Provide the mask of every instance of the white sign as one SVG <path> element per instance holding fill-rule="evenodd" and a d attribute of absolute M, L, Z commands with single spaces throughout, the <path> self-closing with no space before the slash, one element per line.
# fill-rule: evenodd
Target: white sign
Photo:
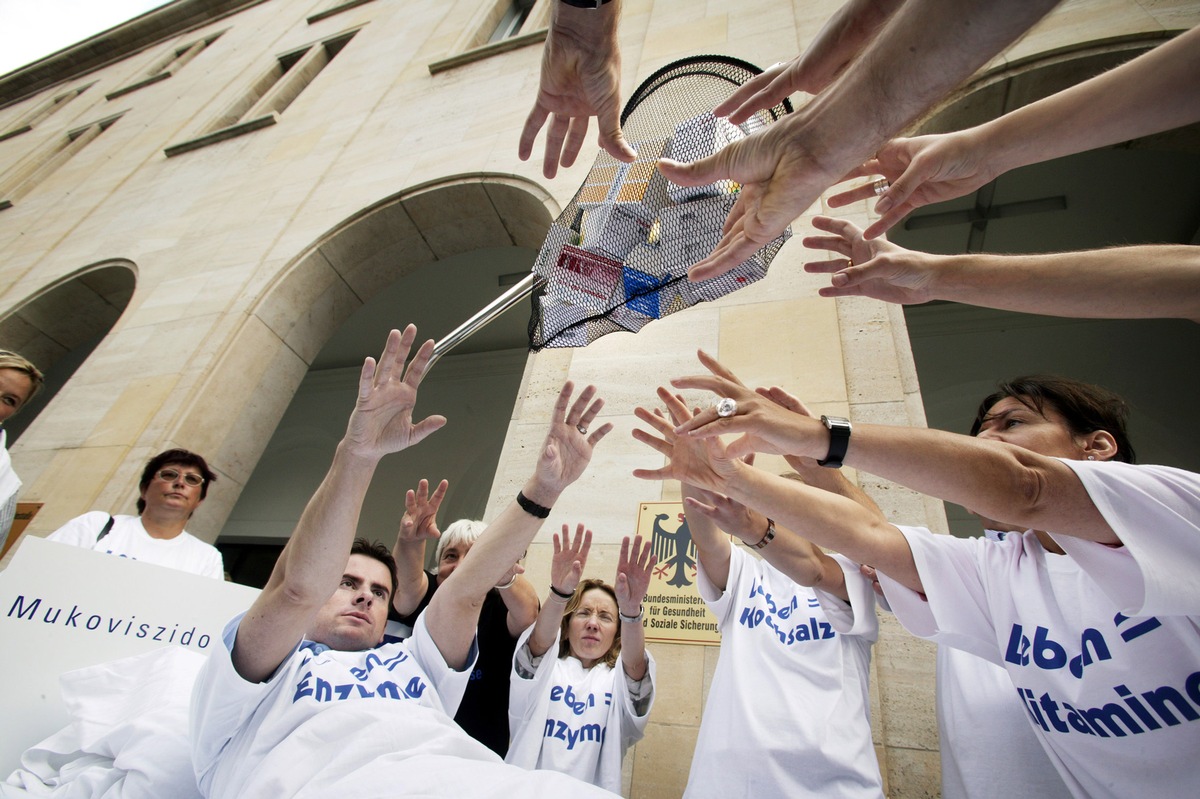
<path fill-rule="evenodd" d="M 7 569 L 0 573 L 0 638 L 4 654 L 0 686 L 0 703 L 5 721 L 0 726 L 0 780 L 18 767 L 21 752 L 68 724 L 68 718 L 60 697 L 58 674 L 171 645 L 206 654 L 220 644 L 220 633 L 231 618 L 249 607 L 259 590 L 25 535 Z"/>

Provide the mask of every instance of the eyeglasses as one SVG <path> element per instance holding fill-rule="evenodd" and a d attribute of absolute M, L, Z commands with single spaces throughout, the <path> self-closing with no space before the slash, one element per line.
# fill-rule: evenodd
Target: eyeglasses
<path fill-rule="evenodd" d="M 182 476 L 183 481 L 190 486 L 196 487 L 202 485 L 205 481 L 202 475 L 192 472 L 185 472 L 181 473 L 178 469 L 165 468 L 160 470 L 156 473 L 156 477 L 165 482 L 174 482 Z"/>
<path fill-rule="evenodd" d="M 592 616 L 596 616 L 598 622 L 606 624 L 615 622 L 614 617 L 609 613 L 605 611 L 594 611 L 589 609 L 581 608 L 574 612 L 574 618 L 578 619 L 585 622 L 589 620 Z"/>

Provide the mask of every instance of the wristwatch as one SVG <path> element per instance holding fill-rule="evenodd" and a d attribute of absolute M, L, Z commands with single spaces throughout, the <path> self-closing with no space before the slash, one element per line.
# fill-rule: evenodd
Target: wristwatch
<path fill-rule="evenodd" d="M 821 420 L 830 433 L 830 443 L 828 452 L 824 459 L 817 461 L 820 466 L 832 468 L 840 468 L 846 455 L 851 434 L 852 426 L 849 420 L 843 417 L 834 417 L 822 415 Z"/>

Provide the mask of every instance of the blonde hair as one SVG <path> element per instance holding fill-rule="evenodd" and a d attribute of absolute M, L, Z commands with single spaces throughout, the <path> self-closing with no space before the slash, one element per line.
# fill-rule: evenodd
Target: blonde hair
<path fill-rule="evenodd" d="M 30 361 L 16 352 L 0 349 L 0 369 L 13 369 L 26 375 L 30 380 L 32 388 L 25 402 L 31 400 L 42 388 L 44 384 L 44 374 Z"/>
<path fill-rule="evenodd" d="M 560 660 L 570 654 L 569 629 L 570 619 L 582 603 L 583 596 L 588 590 L 599 589 L 611 597 L 619 612 L 619 604 L 614 588 L 603 581 L 598 579 L 588 579 L 582 581 L 578 586 L 565 607 L 561 624 L 560 644 L 558 656 Z M 620 621 L 618 625 L 612 644 L 601 660 L 611 668 L 615 668 L 621 649 Z"/>

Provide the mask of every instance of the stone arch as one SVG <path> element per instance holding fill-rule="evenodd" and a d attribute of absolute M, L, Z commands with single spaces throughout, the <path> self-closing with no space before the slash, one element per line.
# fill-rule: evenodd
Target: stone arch
<path fill-rule="evenodd" d="M 431 263 L 455 268 L 472 253 L 518 249 L 531 252 L 522 268 L 528 269 L 557 208 L 549 194 L 532 182 L 508 175 L 476 174 L 451 177 L 406 189 L 356 213 L 319 236 L 283 268 L 249 308 L 239 329 L 183 415 L 183 429 L 211 426 L 197 445 L 231 479 L 223 488 L 220 506 L 206 508 L 206 523 L 219 531 L 223 526 L 311 366 L 330 337 L 379 292 Z M 306 448 L 319 443 L 310 439 L 291 443 Z M 216 419 L 225 419 L 219 429 L 210 429 Z M 362 357 L 371 350 L 356 355 L 358 365 Z M 502 291 L 491 283 L 496 296 Z"/>
<path fill-rule="evenodd" d="M 340 223 L 322 236 L 286 268 L 250 313 L 268 325 L 300 357 L 310 364 L 317 351 L 354 310 L 381 289 L 426 263 L 489 247 L 508 246 L 539 248 L 557 207 L 550 195 L 536 184 L 509 175 L 481 174 L 452 177 L 419 185 L 381 201 Z M 310 309 L 309 315 L 298 317 L 293 313 L 297 305 Z"/>
<path fill-rule="evenodd" d="M 137 282 L 137 268 L 130 260 L 110 259 L 80 268 L 43 287 L 15 305 L 0 318 L 0 346 L 20 353 L 37 365 L 46 375 L 45 389 L 6 424 L 10 447 L 18 439 L 112 329 L 130 302 Z"/>
<path fill-rule="evenodd" d="M 1093 40 L 1016 59 L 983 73 L 950 94 L 930 110 L 916 127 L 915 135 L 954 131 L 977 125 L 1078 83 L 1141 54 L 1183 32 L 1158 30 Z"/>

